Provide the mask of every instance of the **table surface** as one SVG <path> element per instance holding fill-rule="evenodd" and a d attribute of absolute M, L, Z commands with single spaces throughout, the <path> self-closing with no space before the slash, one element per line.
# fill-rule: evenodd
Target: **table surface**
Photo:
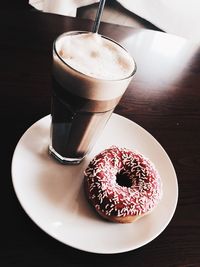
<path fill-rule="evenodd" d="M 200 266 L 200 181 L 199 176 L 200 154 L 200 107 L 200 51 L 198 46 L 176 36 L 150 30 L 139 30 L 105 23 L 101 23 L 100 32 L 118 41 L 127 48 L 137 62 L 137 72 L 127 91 L 116 110 L 117 113 L 130 119 L 140 125 L 152 134 L 165 149 L 172 161 L 177 174 L 179 186 L 179 197 L 177 209 L 169 225 L 155 240 L 140 248 L 129 252 L 110 255 L 97 254 L 80 251 L 63 244 L 50 237 L 34 224 L 21 207 L 14 192 L 11 177 L 11 166 L 12 156 L 16 145 L 22 134 L 37 120 L 50 113 L 51 63 L 52 41 L 62 32 L 72 30 L 90 30 L 92 26 L 91 21 L 37 12 L 22 5 L 18 8 L 9 10 L 2 8 L 0 12 L 1 29 L 0 50 L 0 96 L 1 101 L 0 110 L 1 129 L 0 133 L 1 145 L 1 191 L 0 195 L 2 204 L 1 223 L 1 245 L 0 262 L 1 266 L 70 266 L 74 265 L 83 266 L 98 262 L 99 265 L 120 266 Z"/>

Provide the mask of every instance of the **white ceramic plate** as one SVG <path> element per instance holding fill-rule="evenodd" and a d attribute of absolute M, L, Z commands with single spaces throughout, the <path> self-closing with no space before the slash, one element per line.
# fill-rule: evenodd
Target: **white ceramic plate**
<path fill-rule="evenodd" d="M 174 214 L 177 203 L 178 193 L 178 188 L 176 176 L 173 166 L 167 154 L 158 142 L 145 130 L 132 121 L 118 115 L 113 114 L 98 142 L 88 157 L 79 166 L 64 166 L 56 162 L 48 155 L 47 150 L 49 139 L 50 116 L 47 116 L 38 121 L 27 130 L 20 140 L 14 152 L 12 164 L 12 176 L 14 188 L 17 196 L 21 204 L 25 211 L 38 226 L 51 236 L 63 243 L 81 250 L 98 253 L 117 253 L 132 250 L 140 247 L 146 244 L 158 236 L 166 227 Z M 82 184 L 83 180 L 83 172 L 89 162 L 97 153 L 111 145 L 115 145 L 135 149 L 142 153 L 152 161 L 153 161 L 161 176 L 163 184 L 163 197 L 157 208 L 150 214 L 131 224 L 117 224 L 108 222 L 101 219 L 90 207 L 85 197 Z"/>

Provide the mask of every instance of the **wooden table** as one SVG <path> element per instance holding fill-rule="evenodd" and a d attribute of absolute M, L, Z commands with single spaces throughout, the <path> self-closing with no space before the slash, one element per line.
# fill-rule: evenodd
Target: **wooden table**
<path fill-rule="evenodd" d="M 153 135 L 165 149 L 172 161 L 176 171 L 179 185 L 179 201 L 174 217 L 163 233 L 150 243 L 138 249 L 125 253 L 109 255 L 99 255 L 81 251 L 74 249 L 55 240 L 37 227 L 26 214 L 20 205 L 14 192 L 11 177 L 11 162 L 14 149 L 19 139 L 26 129 L 39 119 L 50 113 L 51 61 L 52 41 L 62 32 L 72 30 L 90 30 L 92 25 L 91 21 L 40 13 L 29 8 L 21 8 L 8 10 L 4 7 L 0 12 L 1 29 L 0 52 L 1 63 L 0 76 L 0 113 L 1 129 L 0 133 L 1 147 L 1 232 L 0 266 L 72 266 L 87 266 L 92 263 L 97 263 L 103 266 L 174 266 L 183 267 L 200 266 L 200 177 L 199 173 L 200 153 L 200 51 L 198 46 L 178 37 L 159 32 L 148 30 L 140 30 L 108 24 L 101 24 L 100 32 L 121 42 L 130 52 L 136 60 L 138 69 L 134 79 L 115 112 L 132 120 L 143 127 Z"/>

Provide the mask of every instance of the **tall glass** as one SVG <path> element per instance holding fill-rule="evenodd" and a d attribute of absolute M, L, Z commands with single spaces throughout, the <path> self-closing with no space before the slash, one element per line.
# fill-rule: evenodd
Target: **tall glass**
<path fill-rule="evenodd" d="M 64 164 L 77 164 L 81 162 L 84 157 L 88 154 L 93 147 L 105 126 L 115 108 L 119 102 L 135 72 L 136 67 L 134 62 L 130 75 L 122 78 L 106 79 L 99 77 L 93 77 L 89 74 L 84 73 L 80 68 L 72 66 L 63 59 L 63 52 L 61 48 L 66 37 L 76 35 L 82 35 L 86 36 L 87 32 L 74 31 L 62 34 L 56 39 L 53 45 L 53 80 L 52 101 L 51 114 L 52 118 L 49 151 L 50 154 L 59 161 Z M 106 37 L 102 36 L 101 37 L 114 47 L 119 46 L 121 50 L 123 48 L 114 41 Z"/>

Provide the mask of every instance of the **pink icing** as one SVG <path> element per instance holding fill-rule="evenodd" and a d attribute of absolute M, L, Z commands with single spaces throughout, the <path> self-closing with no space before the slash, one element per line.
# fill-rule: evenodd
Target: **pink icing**
<path fill-rule="evenodd" d="M 151 211 L 158 203 L 162 194 L 160 177 L 152 162 L 140 154 L 125 148 L 118 148 L 112 145 L 112 147 L 101 152 L 91 161 L 85 172 L 85 177 L 88 188 L 89 197 L 94 207 L 106 216 L 137 216 Z M 129 181 L 130 186 L 124 185 L 120 185 L 117 181 L 117 176 L 123 176 L 122 179 L 126 176 Z"/>

